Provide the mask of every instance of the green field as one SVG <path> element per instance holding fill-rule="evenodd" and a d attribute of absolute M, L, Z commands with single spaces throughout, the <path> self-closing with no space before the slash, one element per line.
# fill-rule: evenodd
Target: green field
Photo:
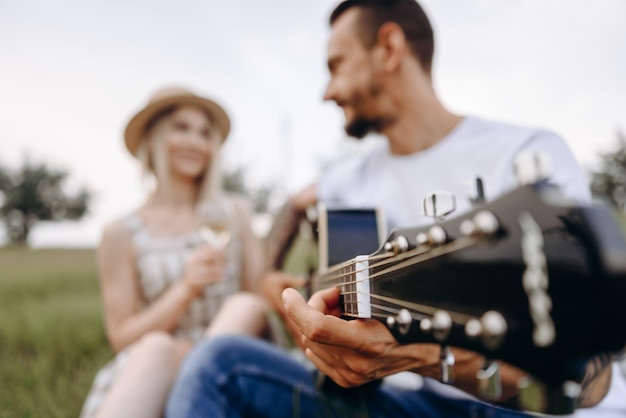
<path fill-rule="evenodd" d="M 104 333 L 94 251 L 90 249 L 57 249 L 35 250 L 11 248 L 0 248 L 0 418 L 19 417 L 77 417 L 95 372 L 113 355 Z"/>
<path fill-rule="evenodd" d="M 32 250 L 25 248 L 0 248 L 0 418 L 51 417 L 77 417 L 96 372 L 113 354 L 104 332 L 100 294 L 97 276 L 95 254 L 93 249 L 52 249 Z M 289 269 L 300 272 L 300 268 L 292 255 Z M 299 241 L 297 248 L 309 248 Z"/>

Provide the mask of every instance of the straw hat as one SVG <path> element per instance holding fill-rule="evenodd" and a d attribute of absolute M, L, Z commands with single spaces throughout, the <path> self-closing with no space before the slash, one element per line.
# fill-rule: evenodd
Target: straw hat
<path fill-rule="evenodd" d="M 169 87 L 157 91 L 150 99 L 148 103 L 145 107 L 132 117 L 126 127 L 124 136 L 126 145 L 131 154 L 136 156 L 139 145 L 145 136 L 147 125 L 151 119 L 161 111 L 171 106 L 186 105 L 194 105 L 203 109 L 210 115 L 213 123 L 219 128 L 224 141 L 230 132 L 230 121 L 228 116 L 223 108 L 215 102 L 207 98 L 199 96 L 186 89 L 178 87 Z"/>

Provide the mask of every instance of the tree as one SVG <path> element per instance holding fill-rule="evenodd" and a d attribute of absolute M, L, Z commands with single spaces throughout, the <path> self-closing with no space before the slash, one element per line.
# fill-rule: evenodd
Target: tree
<path fill-rule="evenodd" d="M 594 193 L 605 195 L 623 212 L 626 211 L 626 136 L 622 131 L 617 133 L 619 145 L 615 151 L 606 153 L 600 156 L 601 160 L 599 166 L 599 170 L 592 172 L 591 184 L 591 188 Z"/>
<path fill-rule="evenodd" d="M 27 158 L 21 168 L 13 172 L 6 168 L 0 166 L 0 218 L 5 226 L 10 244 L 26 245 L 29 234 L 36 223 L 43 221 L 77 220 L 86 215 L 91 196 L 87 190 L 81 189 L 74 195 L 70 195 L 64 191 L 63 185 L 69 173 L 63 171 L 50 169 L 45 164 L 33 164 Z"/>
<path fill-rule="evenodd" d="M 238 168 L 224 173 L 223 180 L 223 186 L 225 190 L 242 194 L 250 198 L 256 212 L 259 213 L 267 212 L 268 210 L 269 201 L 272 190 L 270 187 L 250 188 L 245 179 L 245 173 L 242 168 Z"/>

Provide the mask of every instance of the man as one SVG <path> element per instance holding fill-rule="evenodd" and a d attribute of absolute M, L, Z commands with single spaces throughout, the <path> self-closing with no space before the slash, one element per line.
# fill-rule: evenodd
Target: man
<path fill-rule="evenodd" d="M 388 139 L 368 153 L 336 165 L 322 175 L 318 183 L 291 199 L 279 216 L 272 235 L 279 237 L 275 242 L 288 242 L 288 230 L 305 208 L 318 200 L 356 207 L 381 207 L 390 227 L 419 225 L 429 221 L 420 216 L 421 198 L 429 192 L 443 189 L 457 195 L 459 213 L 471 208 L 469 201 L 463 199 L 467 180 L 477 176 L 485 180 L 487 201 L 515 187 L 513 162 L 521 152 L 538 151 L 553 157 L 553 174 L 549 181 L 559 186 L 567 197 L 587 202 L 590 197 L 583 174 L 561 139 L 548 132 L 455 115 L 441 104 L 432 86 L 431 67 L 434 46 L 432 29 L 424 12 L 414 0 L 348 0 L 340 4 L 331 15 L 331 35 L 328 48 L 329 82 L 324 98 L 335 101 L 344 111 L 347 133 L 358 138 L 374 130 Z M 481 355 L 454 348 L 456 378 L 452 386 L 438 383 L 440 347 L 432 344 L 398 344 L 384 325 L 374 320 L 345 321 L 338 318 L 339 290 L 329 289 L 315 293 L 307 303 L 297 291 L 288 288 L 302 286 L 300 280 L 278 272 L 266 275 L 265 292 L 280 313 L 308 359 L 323 374 L 341 386 L 319 385 L 314 372 L 276 347 L 255 340 L 236 337 L 207 340 L 189 356 L 169 399 L 168 416 L 329 416 L 460 417 L 473 416 L 518 417 L 526 414 L 512 410 L 519 394 L 517 385 L 524 372 L 502 364 L 502 395 L 492 404 L 480 401 L 475 376 L 484 361 Z M 620 389 L 626 390 L 608 356 L 600 356 L 589 365 L 579 398 L 579 404 L 596 417 L 621 416 L 626 410 L 611 409 Z M 406 376 L 406 370 L 425 379 L 412 381 L 419 389 L 386 377 Z M 271 246 L 270 255 L 279 260 L 283 245 Z M 602 416 L 598 412 L 603 408 L 609 412 Z"/>

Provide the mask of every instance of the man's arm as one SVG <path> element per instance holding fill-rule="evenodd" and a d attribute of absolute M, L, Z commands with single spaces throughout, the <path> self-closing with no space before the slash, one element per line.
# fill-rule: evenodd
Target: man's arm
<path fill-rule="evenodd" d="M 590 360 L 586 367 L 586 371 L 581 383 L 581 392 L 579 398 L 579 406 L 582 408 L 595 406 L 604 398 L 610 389 L 612 377 L 612 366 L 613 356 L 608 353 L 602 353 Z"/>
<path fill-rule="evenodd" d="M 299 227 L 300 222 L 305 215 L 307 207 L 311 206 L 317 202 L 317 197 L 316 186 L 312 185 L 286 201 L 281 208 L 275 218 L 267 239 L 267 258 L 269 270 L 280 270 L 286 255 L 295 237 Z"/>
<path fill-rule="evenodd" d="M 282 318 L 285 326 L 295 343 L 300 345 L 300 332 L 291 319 L 286 316 L 281 294 L 285 288 L 302 288 L 306 283 L 305 279 L 285 273 L 280 271 L 299 228 L 300 223 L 305 215 L 307 207 L 317 202 L 316 187 L 313 185 L 288 200 L 282 207 L 276 216 L 267 239 L 267 267 L 261 283 L 262 293 L 271 306 Z"/>

